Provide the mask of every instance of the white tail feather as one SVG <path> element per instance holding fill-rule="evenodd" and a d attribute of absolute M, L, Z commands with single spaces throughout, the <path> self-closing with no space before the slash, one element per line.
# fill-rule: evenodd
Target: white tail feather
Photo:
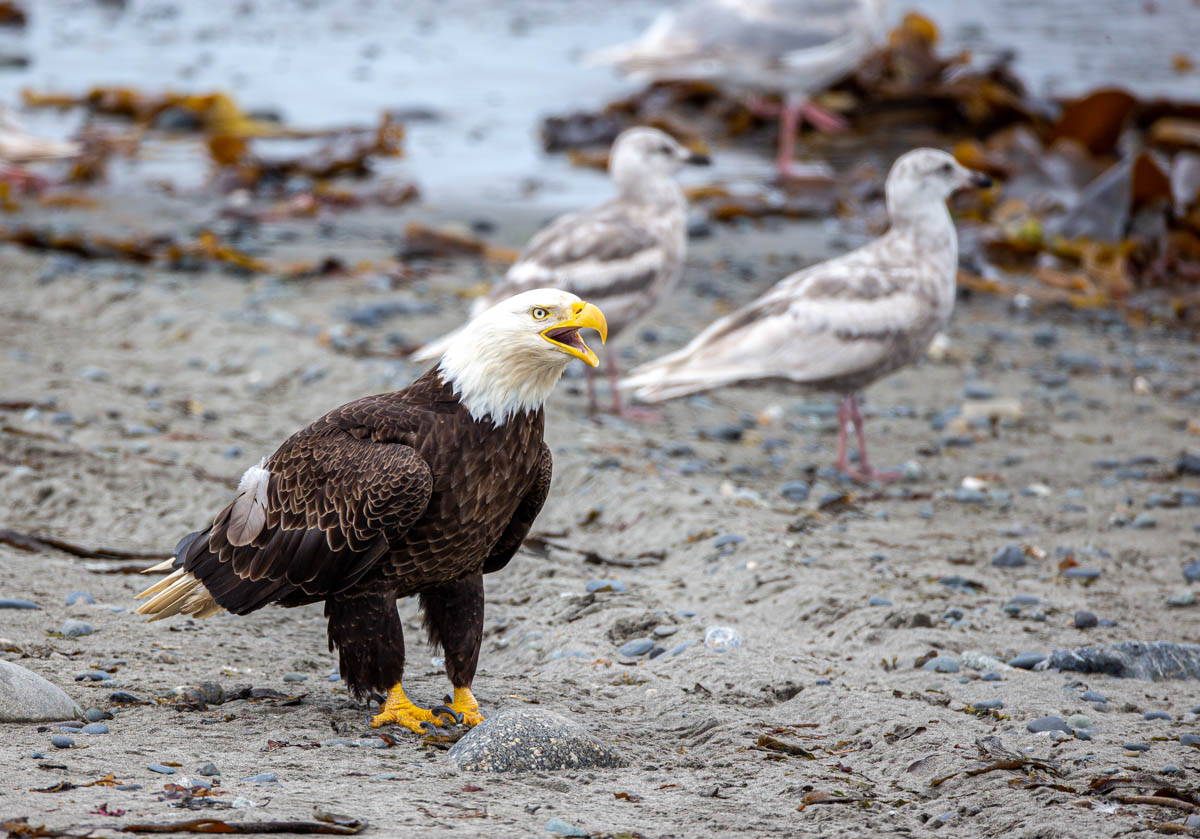
<path fill-rule="evenodd" d="M 167 576 L 137 595 L 138 599 L 149 597 L 154 598 L 138 606 L 137 613 L 151 615 L 150 621 L 160 620 L 178 614 L 190 614 L 202 619 L 222 612 L 223 608 L 216 603 L 201 581 L 193 575 L 180 569 L 175 569 Z M 171 570 L 175 559 L 171 558 L 144 571 L 148 573 Z"/>

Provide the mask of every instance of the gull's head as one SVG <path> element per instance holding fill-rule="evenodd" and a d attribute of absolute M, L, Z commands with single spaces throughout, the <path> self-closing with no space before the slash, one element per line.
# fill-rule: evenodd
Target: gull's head
<path fill-rule="evenodd" d="M 479 314 L 457 333 L 442 358 L 438 368 L 442 378 L 452 386 L 476 420 L 489 418 L 499 426 L 518 413 L 538 410 L 549 396 L 570 359 L 579 359 L 594 367 L 599 363 L 596 355 L 584 340 L 580 330 L 595 329 L 602 343 L 607 339 L 607 323 L 599 308 L 566 291 L 544 288 L 525 292 L 506 299 Z"/>
<path fill-rule="evenodd" d="M 650 127 L 635 127 L 624 131 L 615 139 L 610 152 L 609 170 L 612 178 L 623 192 L 637 189 L 642 184 L 657 182 L 674 175 L 684 164 L 707 165 L 710 161 L 708 156 L 691 150 L 664 132 Z"/>
<path fill-rule="evenodd" d="M 961 188 L 990 186 L 991 180 L 987 175 L 967 168 L 958 163 L 953 156 L 941 150 L 930 148 L 920 148 L 903 154 L 893 165 L 887 178 L 885 190 L 888 209 L 893 221 L 899 217 L 927 212 L 929 208 L 940 208 L 951 194 Z"/>

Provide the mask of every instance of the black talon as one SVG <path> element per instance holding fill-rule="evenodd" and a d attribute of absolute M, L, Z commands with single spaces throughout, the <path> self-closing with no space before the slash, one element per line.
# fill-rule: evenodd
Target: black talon
<path fill-rule="evenodd" d="M 452 718 L 456 724 L 463 725 L 464 719 L 462 714 L 445 705 L 439 705 L 431 708 L 430 713 L 437 716 L 448 716 Z"/>
<path fill-rule="evenodd" d="M 445 705 L 450 706 L 453 702 L 453 698 L 449 693 L 444 696 L 444 701 Z"/>
<path fill-rule="evenodd" d="M 422 729 L 424 729 L 426 736 L 438 736 L 438 731 L 436 726 L 431 721 L 421 721 L 419 724 Z"/>

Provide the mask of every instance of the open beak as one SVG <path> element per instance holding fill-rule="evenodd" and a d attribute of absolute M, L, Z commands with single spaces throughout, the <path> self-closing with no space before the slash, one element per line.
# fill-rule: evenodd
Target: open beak
<path fill-rule="evenodd" d="M 578 332 L 584 328 L 595 329 L 599 334 L 602 343 L 606 342 L 608 330 L 606 319 L 600 309 L 595 305 L 581 301 L 572 304 L 572 317 L 564 322 L 548 328 L 541 332 L 542 337 L 565 353 L 581 360 L 593 367 L 597 367 L 599 363 L 598 356 L 586 345 Z"/>
<path fill-rule="evenodd" d="M 690 165 L 706 166 L 711 165 L 711 159 L 709 155 L 705 153 L 692 151 L 684 158 L 684 162 Z"/>

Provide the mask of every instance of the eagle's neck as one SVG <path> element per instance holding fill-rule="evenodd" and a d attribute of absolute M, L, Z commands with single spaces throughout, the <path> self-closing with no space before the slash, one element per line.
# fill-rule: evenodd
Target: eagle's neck
<path fill-rule="evenodd" d="M 435 371 L 474 420 L 491 422 L 497 428 L 522 415 L 531 415 L 541 410 L 565 369 L 566 357 L 560 362 L 555 358 L 550 364 L 543 359 L 485 351 L 464 357 L 453 348 L 444 355 Z"/>

